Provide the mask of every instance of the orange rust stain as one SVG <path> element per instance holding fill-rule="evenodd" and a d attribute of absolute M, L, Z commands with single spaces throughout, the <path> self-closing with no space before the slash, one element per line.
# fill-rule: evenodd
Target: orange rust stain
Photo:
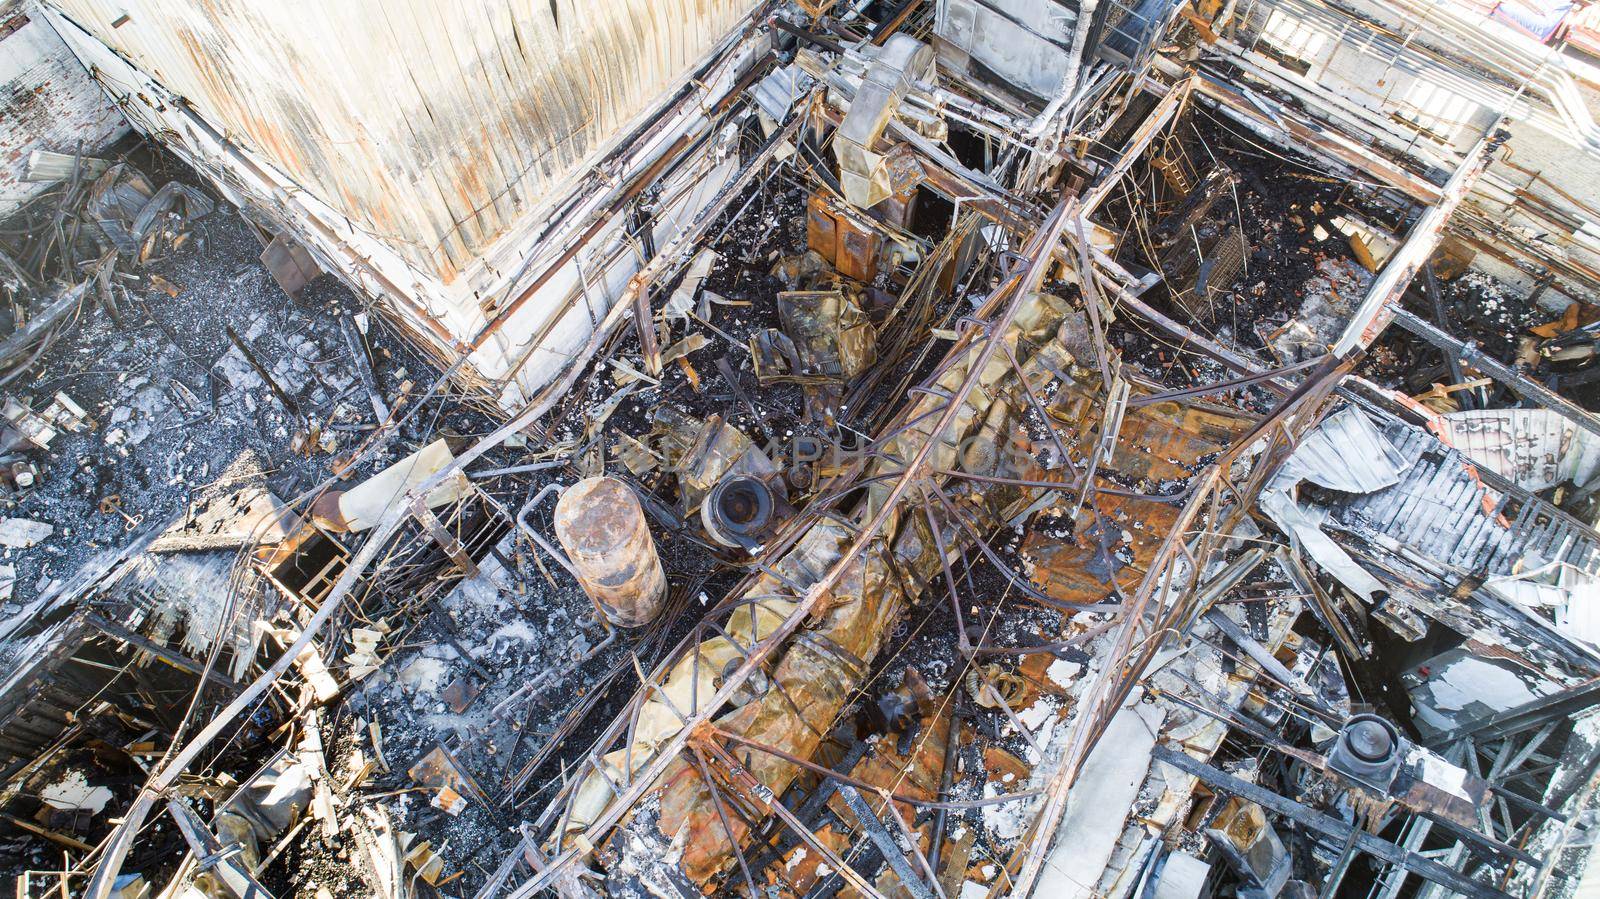
<path fill-rule="evenodd" d="M 1202 471 L 1211 458 L 1247 432 L 1252 419 L 1223 410 L 1164 403 L 1128 410 L 1114 454 L 1100 466 L 1101 484 L 1145 483 L 1149 492 L 1169 492 L 1155 488 L 1155 484 L 1185 482 Z M 1082 516 L 1073 537 L 1065 540 L 1047 535 L 1043 529 L 1031 529 L 1023 542 L 1022 555 L 1033 562 L 1033 581 L 1044 593 L 1068 603 L 1093 603 L 1109 595 L 1112 587 L 1089 572 L 1087 567 L 1098 551 L 1098 541 L 1084 524 L 1090 519 Z M 1118 571 L 1115 581 L 1126 590 L 1138 584 L 1161 544 L 1181 514 L 1181 505 L 1099 494 L 1093 504 L 1107 524 L 1122 531 L 1108 537 L 1111 549 L 1131 556 L 1131 561 Z"/>

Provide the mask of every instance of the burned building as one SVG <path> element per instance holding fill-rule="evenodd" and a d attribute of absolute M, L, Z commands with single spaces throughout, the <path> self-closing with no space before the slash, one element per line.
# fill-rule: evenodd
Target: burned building
<path fill-rule="evenodd" d="M 501 896 L 1323 897 L 1566 897 L 1590 890 L 1600 764 L 1600 298 L 1600 40 L 1589 4 L 1248 0 L 835 0 L 466 4 L 31 0 L 0 8 L 16 116 L 0 121 L 8 220 L 0 229 L 1 500 L 0 860 L 22 897 Z"/>

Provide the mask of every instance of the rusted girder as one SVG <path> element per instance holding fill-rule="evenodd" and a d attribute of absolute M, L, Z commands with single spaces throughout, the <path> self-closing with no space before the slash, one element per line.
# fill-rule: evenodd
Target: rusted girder
<path fill-rule="evenodd" d="M 628 812 L 680 756 L 692 732 L 709 722 L 743 685 L 831 594 L 870 546 L 881 543 L 884 526 L 901 513 L 899 507 L 908 490 L 926 476 L 929 461 L 966 405 L 966 397 L 974 390 L 1021 306 L 1037 291 L 1049 262 L 1049 250 L 1059 241 L 1077 206 L 1075 198 L 1063 198 L 1024 249 L 1025 269 L 1002 282 L 980 312 L 996 316 L 989 329 L 967 329 L 950 353 L 957 358 L 975 349 L 962 380 L 942 406 L 942 411 L 886 492 L 874 496 L 864 524 L 853 530 L 853 538 L 824 574 L 809 586 L 779 626 L 754 645 L 744 649 L 740 665 L 725 674 L 715 695 L 695 702 L 690 710 L 672 709 L 679 721 L 671 733 L 656 745 L 653 757 L 628 776 L 625 784 L 611 784 L 613 797 L 542 874 L 522 884 L 512 895 L 525 899 L 553 882 L 559 870 L 589 852 Z M 659 687 L 646 692 L 665 698 Z"/>
<path fill-rule="evenodd" d="M 1428 208 L 1408 233 L 1404 243 L 1388 259 L 1331 352 L 1340 360 L 1347 359 L 1369 347 L 1392 321 L 1399 301 L 1419 269 L 1429 258 L 1438 245 L 1448 221 L 1487 168 L 1499 146 L 1510 135 L 1498 129 L 1498 118 L 1442 189 L 1438 202 Z"/>

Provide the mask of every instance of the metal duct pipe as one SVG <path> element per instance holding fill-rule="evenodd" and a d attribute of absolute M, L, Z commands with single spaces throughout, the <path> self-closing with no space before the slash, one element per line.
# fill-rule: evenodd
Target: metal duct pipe
<path fill-rule="evenodd" d="M 1036 139 L 1044 135 L 1068 99 L 1074 95 L 1083 67 L 1083 55 L 1099 0 L 1082 0 L 1074 28 L 1073 40 L 1068 62 L 1069 67 L 1055 96 L 1029 127 L 1028 137 Z"/>

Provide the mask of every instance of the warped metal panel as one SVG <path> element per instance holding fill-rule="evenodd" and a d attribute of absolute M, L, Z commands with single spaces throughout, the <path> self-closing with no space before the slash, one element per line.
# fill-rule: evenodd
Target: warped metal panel
<path fill-rule="evenodd" d="M 1013 85 L 1037 97 L 1049 98 L 1058 90 L 1068 69 L 1073 29 L 1077 16 L 1077 3 L 1069 5 L 1053 0 L 946 0 L 939 4 L 936 31 L 942 42 L 941 51 L 947 57 L 949 49 L 958 51 Z"/>

